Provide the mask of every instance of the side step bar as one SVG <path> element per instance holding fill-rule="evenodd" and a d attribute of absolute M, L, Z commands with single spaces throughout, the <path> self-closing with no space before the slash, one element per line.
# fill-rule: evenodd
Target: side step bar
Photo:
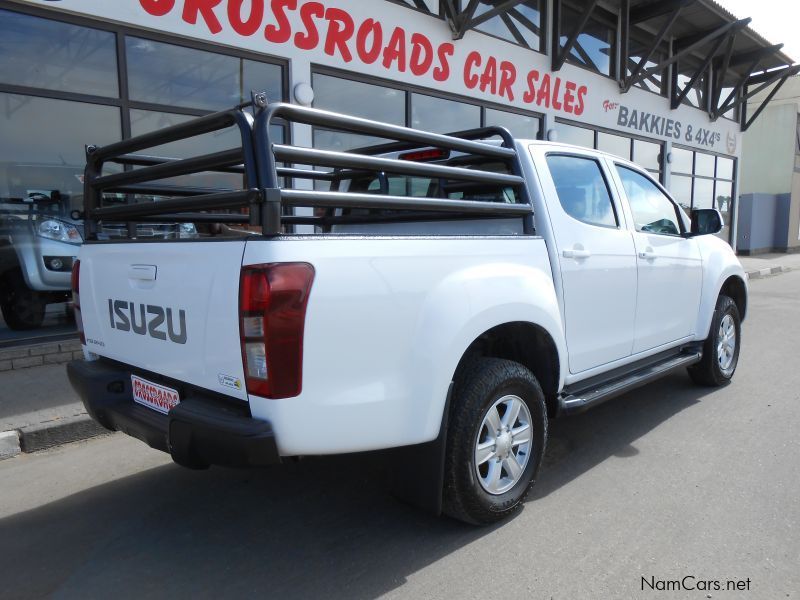
<path fill-rule="evenodd" d="M 622 377 L 573 393 L 559 397 L 559 414 L 564 415 L 576 414 L 584 411 L 614 397 L 655 380 L 671 371 L 687 367 L 700 361 L 702 354 L 698 351 L 682 353 L 655 364 L 648 366 Z"/>

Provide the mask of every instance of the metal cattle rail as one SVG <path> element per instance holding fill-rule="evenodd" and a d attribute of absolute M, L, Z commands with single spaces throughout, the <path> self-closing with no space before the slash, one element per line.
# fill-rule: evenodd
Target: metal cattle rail
<path fill-rule="evenodd" d="M 239 223 L 259 226 L 264 236 L 281 235 L 287 225 L 300 223 L 327 226 L 341 222 L 375 222 L 465 218 L 522 218 L 525 233 L 533 233 L 532 207 L 511 133 L 502 128 L 492 127 L 443 135 L 285 103 L 268 103 L 264 94 L 256 93 L 250 103 L 102 147 L 88 146 L 84 185 L 85 201 L 86 240 L 96 240 L 100 222 L 128 222 L 128 238 L 136 238 L 136 223 L 159 221 L 206 223 Z M 276 122 L 301 123 L 331 130 L 377 137 L 392 141 L 346 152 L 337 152 L 275 143 L 269 130 Z M 426 178 L 458 186 L 490 186 L 498 190 L 513 188 L 515 203 L 433 197 L 393 195 L 388 193 L 387 174 Z M 165 144 L 231 128 L 238 128 L 241 147 L 187 158 L 164 158 L 137 153 Z M 165 184 L 164 179 L 206 172 L 241 174 L 243 184 L 239 190 Z M 440 149 L 447 157 L 453 152 L 459 153 L 456 160 L 420 162 L 376 155 L 420 149 Z M 379 194 L 337 190 L 341 182 L 367 176 L 375 177 L 381 182 Z M 281 184 L 281 178 L 330 181 L 332 191 L 300 190 Z M 335 216 L 332 209 L 366 209 L 393 212 L 369 215 Z M 326 208 L 325 216 L 292 216 L 290 207 Z M 470 161 L 480 167 L 480 162 L 497 161 L 506 164 L 506 173 L 470 168 Z M 124 204 L 104 205 L 104 195 L 112 193 L 126 197 Z M 110 163 L 122 165 L 123 171 L 104 175 L 103 170 Z M 136 195 L 159 196 L 159 200 L 136 202 Z M 478 139 L 499 136 L 503 142 L 494 145 Z M 252 106 L 255 116 L 245 110 Z M 303 167 L 284 167 L 281 163 Z"/>

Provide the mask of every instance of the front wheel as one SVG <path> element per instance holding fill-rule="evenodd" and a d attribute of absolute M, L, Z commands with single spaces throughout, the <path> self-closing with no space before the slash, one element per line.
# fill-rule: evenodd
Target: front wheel
<path fill-rule="evenodd" d="M 522 365 L 509 360 L 482 358 L 470 365 L 470 369 L 456 380 L 452 404 L 446 451 L 444 499 L 444 511 L 452 517 L 473 524 L 489 524 L 507 517 L 519 509 L 534 481 L 542 460 L 547 437 L 547 416 L 543 392 L 534 375 Z"/>
<path fill-rule="evenodd" d="M 689 374 L 694 382 L 700 385 L 715 387 L 723 386 L 732 378 L 738 363 L 741 338 L 741 320 L 737 305 L 730 297 L 721 294 L 717 301 L 710 329 L 709 336 L 704 343 L 701 361 L 688 369 Z"/>
<path fill-rule="evenodd" d="M 15 270 L 6 275 L 3 284 L 5 289 L 0 298 L 0 309 L 7 326 L 13 330 L 27 330 L 39 328 L 44 320 L 47 303 L 47 294 L 29 289 L 20 270 Z"/>

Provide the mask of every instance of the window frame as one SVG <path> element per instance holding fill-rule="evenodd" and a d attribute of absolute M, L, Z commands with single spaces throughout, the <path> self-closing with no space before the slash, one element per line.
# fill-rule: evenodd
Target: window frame
<path fill-rule="evenodd" d="M 642 233 L 650 235 L 661 235 L 676 238 L 681 238 L 686 239 L 687 235 L 685 216 L 679 205 L 663 185 L 651 177 L 648 171 L 629 164 L 622 163 L 614 159 L 612 162 L 616 171 L 615 175 L 619 179 L 620 187 L 620 195 L 625 197 L 624 198 L 631 215 L 631 226 L 633 231 L 637 233 Z M 636 221 L 631 202 L 625 189 L 623 180 L 619 168 L 623 168 L 640 175 L 653 184 L 671 204 L 680 230 L 678 234 L 665 233 L 639 230 L 636 225 Z"/>
<path fill-rule="evenodd" d="M 412 127 L 412 117 L 411 94 L 419 94 L 476 106 L 480 109 L 480 127 L 486 127 L 486 109 L 490 109 L 534 118 L 539 120 L 538 133 L 536 139 L 541 139 L 543 134 L 544 114 L 494 102 L 479 101 L 474 98 L 457 94 L 444 93 L 437 90 L 384 78 L 372 76 L 312 62 L 310 71 L 312 84 L 315 75 L 321 75 L 398 90 L 405 94 L 405 127 Z"/>
<path fill-rule="evenodd" d="M 0 1 L 0 9 L 49 20 L 113 33 L 116 41 L 116 57 L 119 92 L 116 97 L 110 97 L 44 88 L 40 88 L 0 82 L 0 92 L 60 100 L 64 100 L 117 107 L 121 112 L 121 139 L 131 138 L 130 109 L 137 109 L 158 112 L 166 112 L 197 117 L 213 113 L 215 111 L 131 100 L 128 87 L 127 56 L 125 41 L 127 37 L 135 37 L 187 48 L 275 65 L 281 68 L 281 84 L 283 96 L 279 101 L 287 101 L 289 96 L 289 61 L 284 58 L 215 44 L 122 24 L 112 23 L 90 17 L 62 13 L 41 7 L 20 5 Z M 290 128 L 286 127 L 285 136 L 290 140 L 291 133 Z M 220 107 L 221 111 L 231 107 Z"/>
<path fill-rule="evenodd" d="M 563 151 L 549 151 L 544 153 L 544 160 L 548 173 L 556 193 L 561 210 L 570 218 L 585 225 L 597 227 L 610 230 L 621 230 L 623 226 L 620 216 L 620 212 L 621 206 L 617 206 L 610 182 L 601 158 L 590 154 L 585 154 Z M 547 159 L 552 156 L 557 156 L 591 161 L 595 163 L 598 168 L 606 188 L 614 217 L 617 225 L 607 225 L 600 223 L 587 221 L 578 218 L 569 213 L 563 206 L 560 196 L 558 196 L 558 187 L 554 178 Z"/>

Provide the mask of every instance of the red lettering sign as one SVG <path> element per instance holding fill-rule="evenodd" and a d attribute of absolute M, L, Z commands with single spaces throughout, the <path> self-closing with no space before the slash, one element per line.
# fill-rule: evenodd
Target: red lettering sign
<path fill-rule="evenodd" d="M 416 77 L 430 76 L 437 82 L 447 82 L 452 74 L 450 61 L 455 54 L 455 44 L 448 42 L 434 44 L 426 35 L 396 26 L 389 33 L 380 22 L 373 18 L 359 20 L 346 10 L 330 7 L 319 1 L 279 0 L 225 0 L 223 8 L 223 0 L 182 0 L 180 15 L 184 22 L 207 29 L 213 36 L 227 29 L 243 37 L 253 37 L 263 28 L 263 37 L 272 44 L 292 43 L 298 49 L 308 51 L 320 49 L 330 57 L 340 57 L 345 64 L 357 57 L 365 66 L 379 62 L 387 70 L 404 73 L 408 70 Z M 523 104 L 552 109 L 577 116 L 584 112 L 588 87 L 556 75 L 532 69 L 522 78 L 513 62 L 472 50 L 466 56 L 462 70 L 463 83 L 466 88 L 513 102 L 518 96 Z M 139 0 L 142 9 L 151 16 L 164 17 L 176 9 L 177 0 Z"/>

